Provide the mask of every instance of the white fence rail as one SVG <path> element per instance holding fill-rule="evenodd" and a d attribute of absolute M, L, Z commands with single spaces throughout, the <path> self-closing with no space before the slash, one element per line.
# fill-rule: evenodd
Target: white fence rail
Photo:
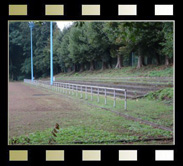
<path fill-rule="evenodd" d="M 91 96 L 91 101 L 93 101 L 93 94 L 96 94 L 97 96 L 97 100 L 98 104 L 100 102 L 100 98 L 99 95 L 104 95 L 105 99 L 104 98 L 104 103 L 107 104 L 107 96 L 113 96 L 113 107 L 116 107 L 116 94 L 123 93 L 124 98 L 121 99 L 124 100 L 124 109 L 127 110 L 127 90 L 125 89 L 121 89 L 105 87 L 95 86 L 85 85 L 79 84 L 75 84 L 59 82 L 53 82 L 53 85 L 51 86 L 49 81 L 40 81 L 34 80 L 24 79 L 24 82 L 27 83 L 34 85 L 43 87 L 48 89 L 55 90 L 58 92 L 61 92 L 66 94 L 70 94 L 78 96 L 78 92 L 80 92 L 80 98 L 83 98 L 83 94 L 85 94 L 85 99 L 88 100 L 88 94 L 92 95 Z"/>

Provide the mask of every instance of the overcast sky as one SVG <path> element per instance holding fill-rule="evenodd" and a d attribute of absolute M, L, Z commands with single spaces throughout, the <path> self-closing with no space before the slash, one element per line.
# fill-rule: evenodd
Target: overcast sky
<path fill-rule="evenodd" d="M 60 29 L 61 30 L 63 30 L 64 27 L 67 27 L 73 23 L 72 21 L 58 21 L 56 22 L 58 26 Z"/>

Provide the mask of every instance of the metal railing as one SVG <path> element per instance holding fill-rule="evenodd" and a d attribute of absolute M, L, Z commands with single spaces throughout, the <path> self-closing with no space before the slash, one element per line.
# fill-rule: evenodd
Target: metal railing
<path fill-rule="evenodd" d="M 116 107 L 116 98 L 117 94 L 122 93 L 123 93 L 124 99 L 122 98 L 124 101 L 124 109 L 127 110 L 127 90 L 125 89 L 112 88 L 106 87 L 94 86 L 78 84 L 65 83 L 61 82 L 53 82 L 53 86 L 52 84 L 51 86 L 49 81 L 42 81 L 34 80 L 24 79 L 24 82 L 27 83 L 53 90 L 67 94 L 71 95 L 70 94 L 78 96 L 79 91 L 80 93 L 80 98 L 83 98 L 83 94 L 85 94 L 85 99 L 88 100 L 88 94 L 92 95 L 91 96 L 91 101 L 93 101 L 93 94 L 96 94 L 97 96 L 97 101 L 99 104 L 100 100 L 100 95 L 104 95 L 104 103 L 106 106 L 107 102 L 107 96 L 112 96 L 113 100 L 113 107 Z"/>

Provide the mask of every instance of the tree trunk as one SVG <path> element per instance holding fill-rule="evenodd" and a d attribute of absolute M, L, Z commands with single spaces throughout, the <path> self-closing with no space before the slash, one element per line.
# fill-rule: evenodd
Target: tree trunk
<path fill-rule="evenodd" d="M 138 56 L 138 61 L 137 68 L 139 68 L 143 67 L 143 58 L 140 54 L 140 56 Z"/>
<path fill-rule="evenodd" d="M 156 61 L 157 65 L 160 65 L 160 59 L 159 55 L 156 55 Z"/>
<path fill-rule="evenodd" d="M 165 56 L 165 65 L 168 66 L 169 64 L 169 60 L 168 56 Z"/>
<path fill-rule="evenodd" d="M 110 60 L 108 66 L 109 69 L 112 69 L 112 60 Z"/>
<path fill-rule="evenodd" d="M 92 60 L 90 63 L 90 71 L 93 71 L 95 69 L 94 66 L 94 62 Z"/>
<path fill-rule="evenodd" d="M 108 69 L 107 68 L 107 63 L 106 62 L 102 62 L 102 70 Z"/>
<path fill-rule="evenodd" d="M 80 72 L 83 72 L 84 70 L 84 65 L 82 64 L 80 64 Z"/>
<path fill-rule="evenodd" d="M 73 67 L 73 72 L 76 72 L 76 64 L 74 64 Z"/>
<path fill-rule="evenodd" d="M 67 72 L 71 72 L 71 67 L 68 67 L 67 70 Z"/>
<path fill-rule="evenodd" d="M 121 55 L 117 55 L 117 63 L 115 68 L 119 68 L 119 70 L 122 66 L 122 56 Z"/>

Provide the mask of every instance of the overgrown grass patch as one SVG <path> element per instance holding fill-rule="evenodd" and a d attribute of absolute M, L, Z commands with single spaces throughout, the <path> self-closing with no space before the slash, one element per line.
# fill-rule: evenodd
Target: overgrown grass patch
<path fill-rule="evenodd" d="M 61 128 L 56 135 L 56 137 L 54 137 L 54 141 L 50 142 L 50 139 L 53 137 L 51 133 L 52 133 L 52 129 L 50 128 L 43 131 L 39 131 L 32 133 L 27 136 L 23 135 L 19 137 L 14 137 L 9 140 L 9 144 L 18 144 L 35 145 L 39 145 L 60 144 L 68 144 L 66 145 L 73 144 L 122 144 L 118 142 L 120 141 L 124 141 L 123 143 L 127 142 L 125 143 L 131 142 L 153 137 L 155 138 L 162 137 L 170 137 L 172 136 L 171 132 L 165 131 L 158 129 L 153 129 L 152 127 L 136 123 L 131 122 L 131 124 L 125 122 L 124 120 L 123 124 L 125 128 L 128 128 L 128 132 L 118 132 L 118 133 L 102 129 L 100 129 L 94 125 L 94 127 L 91 123 L 90 126 L 86 125 L 74 126 L 70 125 L 72 126 L 65 128 Z"/>
<path fill-rule="evenodd" d="M 146 96 L 147 99 L 152 100 L 161 100 L 159 101 L 166 100 L 173 100 L 173 88 L 164 88 L 157 91 L 153 92 L 151 92 Z"/>

